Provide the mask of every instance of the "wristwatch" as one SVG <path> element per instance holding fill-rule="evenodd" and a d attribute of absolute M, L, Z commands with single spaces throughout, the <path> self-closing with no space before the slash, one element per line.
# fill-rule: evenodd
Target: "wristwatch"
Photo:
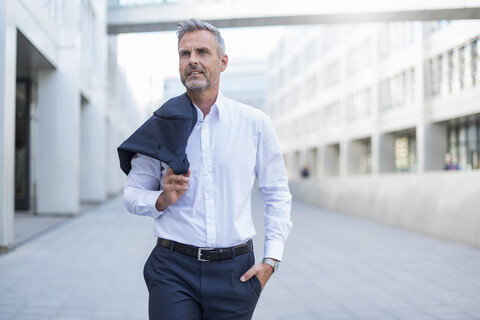
<path fill-rule="evenodd" d="M 277 272 L 279 267 L 280 261 L 276 261 L 276 260 L 269 258 L 263 258 L 263 260 L 262 262 L 267 264 L 271 266 L 273 268 L 274 272 Z"/>

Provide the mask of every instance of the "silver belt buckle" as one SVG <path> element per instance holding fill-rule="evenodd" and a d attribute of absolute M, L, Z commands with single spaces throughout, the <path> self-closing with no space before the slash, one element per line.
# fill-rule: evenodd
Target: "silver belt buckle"
<path fill-rule="evenodd" d="M 202 250 L 212 250 L 215 248 L 211 248 L 212 247 L 208 248 L 198 248 L 198 252 L 197 257 L 198 261 L 211 261 L 209 260 L 203 259 L 201 258 L 202 254 Z"/>

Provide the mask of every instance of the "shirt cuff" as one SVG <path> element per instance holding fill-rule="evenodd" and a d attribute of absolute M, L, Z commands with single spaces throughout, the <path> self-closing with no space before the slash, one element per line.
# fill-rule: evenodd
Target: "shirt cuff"
<path fill-rule="evenodd" d="M 284 244 L 285 243 L 277 241 L 271 240 L 266 240 L 264 246 L 264 257 L 272 258 L 276 260 L 281 261 L 283 256 Z"/>
<path fill-rule="evenodd" d="M 163 191 L 153 191 L 155 192 L 150 192 L 146 199 L 146 203 L 149 209 L 150 213 L 151 216 L 155 219 L 156 219 L 164 213 L 168 208 L 159 212 L 156 208 L 156 203 L 159 196 L 162 192 Z"/>

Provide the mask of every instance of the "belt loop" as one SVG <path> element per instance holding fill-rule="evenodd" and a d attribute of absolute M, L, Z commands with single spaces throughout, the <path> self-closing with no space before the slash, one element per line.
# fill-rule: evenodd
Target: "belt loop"
<path fill-rule="evenodd" d="M 235 254 L 235 247 L 233 247 L 231 248 L 232 252 L 232 257 L 233 259 L 236 255 Z"/>
<path fill-rule="evenodd" d="M 173 241 L 171 241 L 171 245 L 169 249 L 171 253 L 173 251 L 175 246 L 175 242 Z"/>

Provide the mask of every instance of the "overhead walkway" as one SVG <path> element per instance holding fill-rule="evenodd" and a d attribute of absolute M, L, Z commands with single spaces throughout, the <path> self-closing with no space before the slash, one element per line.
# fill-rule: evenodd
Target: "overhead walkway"
<path fill-rule="evenodd" d="M 110 0 L 108 12 L 108 34 L 175 30 L 176 23 L 193 17 L 210 22 L 220 28 L 289 25 L 298 25 L 336 23 L 356 23 L 360 22 L 438 20 L 480 19 L 480 0 L 405 0 L 401 1 L 371 0 L 358 1 L 350 0 L 323 1 L 303 0 L 196 0 Z"/>

